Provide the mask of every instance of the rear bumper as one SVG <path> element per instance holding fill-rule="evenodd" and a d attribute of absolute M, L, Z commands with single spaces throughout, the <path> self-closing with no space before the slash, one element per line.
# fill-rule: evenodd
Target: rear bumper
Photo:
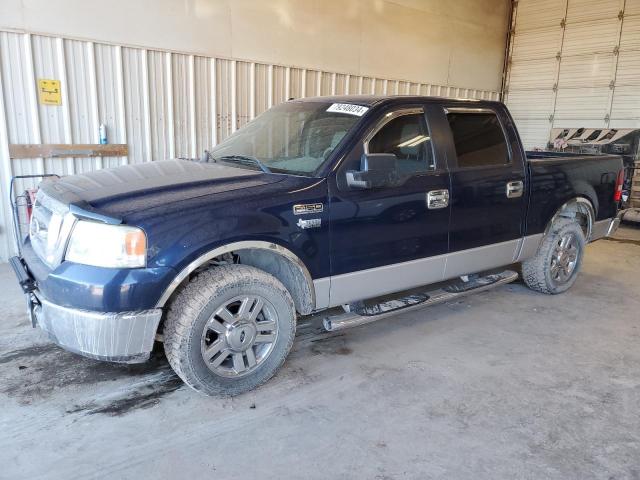
<path fill-rule="evenodd" d="M 154 343 L 156 333 L 162 314 L 161 308 L 143 311 L 110 313 L 72 309 L 51 303 L 34 292 L 31 296 L 33 313 L 37 324 L 55 343 L 65 349 L 91 358 L 115 362 L 132 363 L 144 362 L 148 359 Z"/>
<path fill-rule="evenodd" d="M 613 235 L 618 228 L 621 222 L 622 217 L 624 216 L 625 210 L 620 210 L 616 216 L 616 217 L 598 221 L 594 223 L 589 241 L 594 241 L 606 237 Z"/>
<path fill-rule="evenodd" d="M 610 236 L 614 234 L 618 228 L 624 215 L 626 210 L 620 210 L 616 216 L 617 217 L 613 218 L 609 224 L 607 231 L 605 236 Z"/>

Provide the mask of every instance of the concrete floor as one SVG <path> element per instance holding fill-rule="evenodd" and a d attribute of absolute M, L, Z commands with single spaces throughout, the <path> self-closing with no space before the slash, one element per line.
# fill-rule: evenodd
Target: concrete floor
<path fill-rule="evenodd" d="M 0 323 L 0 479 L 131 478 L 281 478 L 390 479 L 400 478 L 487 479 L 640 479 L 640 229 L 622 228 L 613 240 L 602 240 L 588 247 L 584 268 L 573 290 L 557 297 L 533 293 L 519 283 L 334 335 L 320 335 L 311 327 L 302 326 L 292 354 L 278 376 L 258 390 L 233 399 L 220 400 L 203 397 L 181 385 L 161 356 L 142 366 L 117 366 L 76 357 L 50 344 L 40 331 L 28 327 L 22 299 L 6 264 L 0 267 L 2 317 Z"/>

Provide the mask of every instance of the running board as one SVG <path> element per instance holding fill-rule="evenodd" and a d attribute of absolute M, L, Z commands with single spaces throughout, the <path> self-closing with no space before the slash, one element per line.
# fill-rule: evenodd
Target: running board
<path fill-rule="evenodd" d="M 515 281 L 519 277 L 515 271 L 506 270 L 500 273 L 479 277 L 432 290 L 410 295 L 399 299 L 395 299 L 369 306 L 362 305 L 351 307 L 351 311 L 323 318 L 323 326 L 326 331 L 333 332 L 377 321 L 391 316 L 399 312 L 405 312 L 419 309 L 428 306 L 453 300 L 466 295 L 483 291 Z"/>

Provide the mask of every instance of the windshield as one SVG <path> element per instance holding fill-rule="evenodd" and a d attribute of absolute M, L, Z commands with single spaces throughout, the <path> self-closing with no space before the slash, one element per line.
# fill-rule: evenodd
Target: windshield
<path fill-rule="evenodd" d="M 233 163 L 246 168 L 258 168 L 264 171 L 283 172 L 311 176 L 330 155 L 343 138 L 369 108 L 363 106 L 325 102 L 287 102 L 272 108 L 262 114 L 229 137 L 209 152 L 211 157 L 216 161 Z"/>

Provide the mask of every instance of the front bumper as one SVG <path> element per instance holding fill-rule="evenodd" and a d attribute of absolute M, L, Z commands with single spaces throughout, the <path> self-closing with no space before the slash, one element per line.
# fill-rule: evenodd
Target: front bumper
<path fill-rule="evenodd" d="M 156 333 L 162 314 L 162 309 L 156 309 L 133 312 L 106 313 L 73 309 L 56 305 L 39 296 L 34 291 L 33 314 L 38 325 L 57 344 L 65 349 L 91 358 L 115 362 L 132 363 L 144 362 L 148 359 L 154 343 Z"/>
<path fill-rule="evenodd" d="M 29 315 L 34 326 L 39 326 L 57 344 L 67 350 L 95 359 L 117 362 L 138 363 L 147 360 L 153 347 L 156 333 L 162 314 L 162 309 L 121 312 L 104 312 L 65 307 L 47 300 L 37 288 L 36 283 L 20 257 L 12 257 L 10 263 L 26 296 Z"/>

